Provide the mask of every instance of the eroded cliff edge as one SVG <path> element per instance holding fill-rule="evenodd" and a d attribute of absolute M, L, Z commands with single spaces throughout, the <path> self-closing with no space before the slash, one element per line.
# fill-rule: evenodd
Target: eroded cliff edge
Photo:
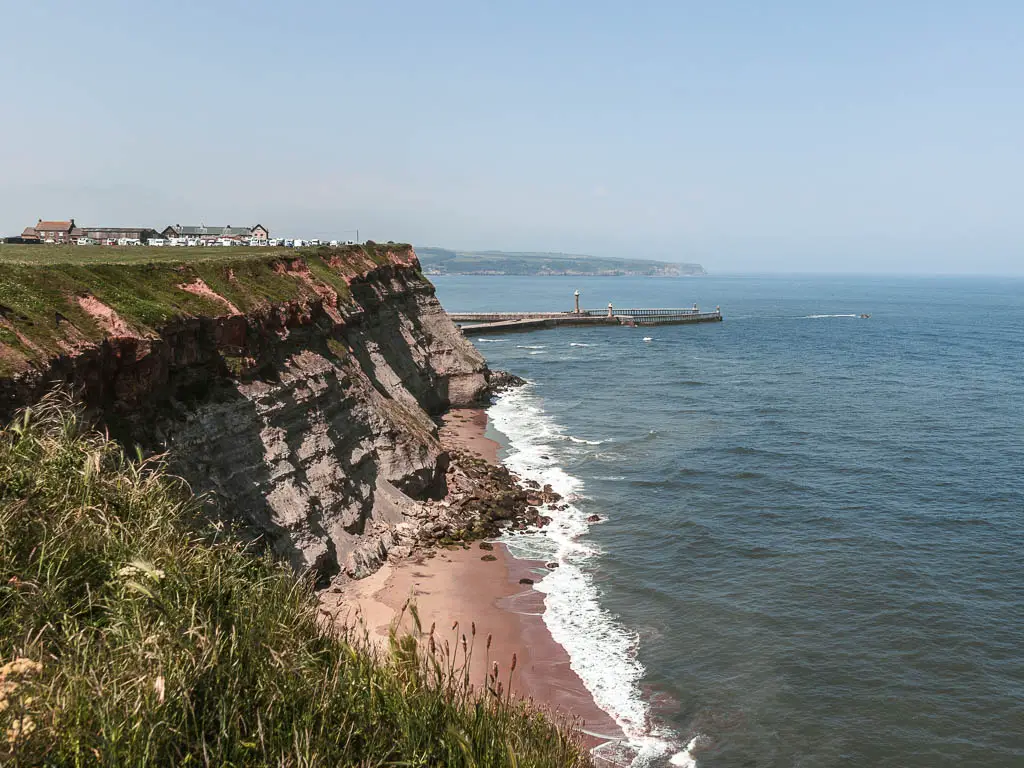
<path fill-rule="evenodd" d="M 448 407 L 474 404 L 486 395 L 488 371 L 483 359 L 446 317 L 410 246 L 378 246 L 370 248 L 321 249 L 300 254 L 153 263 L 7 267 L 0 293 L 0 407 L 4 418 L 57 383 L 70 384 L 117 437 L 151 452 L 166 452 L 171 468 L 199 492 L 209 493 L 218 509 L 260 535 L 297 568 L 360 576 L 375 568 L 399 540 L 398 530 L 422 500 L 443 497 L 448 456 L 439 445 L 434 417 Z"/>

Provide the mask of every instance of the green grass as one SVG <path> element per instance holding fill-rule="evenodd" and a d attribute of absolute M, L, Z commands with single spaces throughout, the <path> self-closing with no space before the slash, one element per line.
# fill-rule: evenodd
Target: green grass
<path fill-rule="evenodd" d="M 79 305 L 76 297 L 93 296 L 116 311 L 132 330 L 143 335 L 152 334 L 176 318 L 225 315 L 224 303 L 181 290 L 180 286 L 200 279 L 244 313 L 271 305 L 319 298 L 310 280 L 289 269 L 301 259 L 314 282 L 335 292 L 343 306 L 350 296 L 347 279 L 388 262 L 392 253 L 405 254 L 409 245 L 366 245 L 293 249 L 255 248 L 172 248 L 24 245 L 0 245 L 0 376 L 8 375 L 62 353 L 82 341 L 98 341 L 105 332 Z"/>
<path fill-rule="evenodd" d="M 167 247 L 159 248 L 140 246 L 101 246 L 0 244 L 0 264 L 52 265 L 57 264 L 148 264 L 196 262 L 212 263 L 236 261 L 240 259 L 270 260 L 276 257 L 294 258 L 298 255 L 325 252 L 354 255 L 369 254 L 373 257 L 390 251 L 404 251 L 411 247 L 407 244 L 376 244 L 371 241 L 363 244 L 333 247 L 325 246 L 302 248 L 233 246 L 229 247 Z"/>
<path fill-rule="evenodd" d="M 98 433 L 85 428 L 79 413 L 63 395 L 52 395 L 0 431 L 0 764 L 13 766 L 158 765 L 191 766 L 590 766 L 573 733 L 505 693 L 509 681 L 490 676 L 471 690 L 465 651 L 443 652 L 441 639 L 432 633 L 391 637 L 389 653 L 374 653 L 358 632 L 339 637 L 324 632 L 312 588 L 273 560 L 245 550 L 228 532 L 200 523 L 197 501 L 156 464 L 132 460 Z"/>

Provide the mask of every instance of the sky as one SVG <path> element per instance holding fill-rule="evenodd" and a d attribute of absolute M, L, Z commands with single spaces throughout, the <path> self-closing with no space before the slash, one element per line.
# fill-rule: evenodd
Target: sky
<path fill-rule="evenodd" d="M 278 236 L 367 238 L 464 249 L 537 250 L 701 262 L 710 272 L 1024 273 L 1024 4 L 1015 0 L 692 2 L 365 0 L 361 2 L 234 0 L 164 2 L 0 0 L 0 234 L 14 234 L 43 217 L 99 226 L 262 223 Z"/>

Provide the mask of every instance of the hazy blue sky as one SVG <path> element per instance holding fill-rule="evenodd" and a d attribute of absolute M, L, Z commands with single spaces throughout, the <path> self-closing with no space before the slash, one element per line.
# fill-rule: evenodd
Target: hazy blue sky
<path fill-rule="evenodd" d="M 151 2 L 0 0 L 0 88 L 4 95 L 0 136 L 0 232 L 13 232 L 43 216 L 96 225 L 267 224 L 276 235 L 343 236 L 358 227 L 364 237 L 453 247 L 546 250 L 701 261 L 710 271 L 818 270 L 1024 273 L 1024 3 L 1016 1 L 760 2 L 527 2 L 288 2 L 262 0 Z"/>

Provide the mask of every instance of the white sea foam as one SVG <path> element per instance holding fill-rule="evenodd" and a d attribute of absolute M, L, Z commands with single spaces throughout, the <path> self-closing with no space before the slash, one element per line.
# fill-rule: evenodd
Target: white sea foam
<path fill-rule="evenodd" d="M 704 737 L 699 734 L 693 737 L 683 750 L 672 756 L 668 763 L 674 766 L 680 766 L 684 768 L 696 768 L 697 761 L 693 754 L 693 750 L 699 746 Z"/>
<path fill-rule="evenodd" d="M 528 353 L 531 355 L 539 355 L 546 354 L 546 350 L 535 350 Z"/>
<path fill-rule="evenodd" d="M 590 344 L 586 343 L 571 342 L 569 346 L 576 347 L 587 347 L 591 346 Z"/>
<path fill-rule="evenodd" d="M 607 442 L 611 442 L 611 439 L 599 440 L 589 440 L 569 435 L 564 435 L 560 438 L 574 443 L 590 445 L 594 446 L 603 444 Z"/>
<path fill-rule="evenodd" d="M 506 341 L 506 339 L 498 338 L 499 339 L 478 338 L 477 341 L 479 343 L 501 343 Z"/>
<path fill-rule="evenodd" d="M 546 348 L 546 345 L 516 345 L 516 348 L 520 349 L 537 350 L 541 350 Z"/>
<path fill-rule="evenodd" d="M 677 735 L 651 726 L 648 705 L 641 696 L 639 684 L 645 670 L 636 657 L 637 636 L 600 606 L 598 590 L 587 567 L 601 552 L 579 540 L 589 529 L 586 514 L 573 503 L 582 499 L 583 482 L 557 466 L 556 445 L 568 437 L 543 409 L 531 385 L 503 393 L 488 412 L 494 426 L 509 439 L 509 455 L 504 459 L 506 466 L 524 478 L 551 485 L 569 506 L 564 510 L 546 509 L 553 521 L 543 530 L 527 535 L 508 535 L 504 540 L 513 555 L 521 558 L 558 561 L 559 565 L 534 587 L 545 595 L 544 621 L 554 639 L 568 651 L 572 669 L 578 674 L 600 708 L 609 713 L 623 730 L 635 755 L 632 766 L 643 766 L 680 748 Z"/>
<path fill-rule="evenodd" d="M 811 319 L 834 318 L 855 318 L 858 316 L 855 314 L 815 314 L 805 316 L 801 319 Z"/>

